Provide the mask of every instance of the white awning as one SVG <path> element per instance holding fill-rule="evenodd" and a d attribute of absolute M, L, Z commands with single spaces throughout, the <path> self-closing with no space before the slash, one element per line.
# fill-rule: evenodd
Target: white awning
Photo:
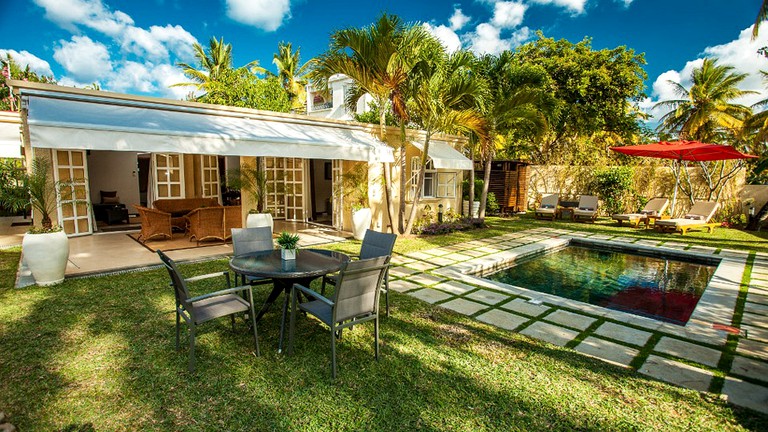
<path fill-rule="evenodd" d="M 473 165 L 472 161 L 453 148 L 446 141 L 431 140 L 429 145 L 428 154 L 429 158 L 432 159 L 435 168 L 442 169 L 467 170 L 473 170 Z M 423 144 L 411 140 L 411 144 L 423 151 Z"/>
<path fill-rule="evenodd" d="M 19 114 L 14 112 L 0 112 L 0 158 L 21 158 L 21 149 L 22 145 L 20 131 L 21 120 Z"/>
<path fill-rule="evenodd" d="M 208 154 L 238 156 L 264 156 L 351 160 L 377 162 L 394 162 L 392 149 L 363 130 L 336 124 L 324 125 L 308 120 L 274 117 L 255 113 L 251 116 L 248 112 L 217 111 L 213 109 L 103 98 L 39 93 L 23 92 L 28 99 L 30 139 L 32 147 L 168 153 Z"/>

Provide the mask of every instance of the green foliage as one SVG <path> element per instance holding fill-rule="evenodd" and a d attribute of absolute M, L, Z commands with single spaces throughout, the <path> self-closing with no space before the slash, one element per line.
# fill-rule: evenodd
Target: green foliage
<path fill-rule="evenodd" d="M 9 212 L 14 213 L 25 211 L 29 208 L 30 202 L 30 198 L 26 186 L 26 173 L 21 163 L 21 160 L 13 159 L 2 159 L 0 162 L 0 207 Z"/>
<path fill-rule="evenodd" d="M 623 213 L 628 199 L 632 198 L 633 180 L 633 171 L 631 167 L 622 166 L 599 170 L 594 173 L 594 177 L 591 189 L 597 193 L 603 201 L 606 212 L 609 214 Z"/>
<path fill-rule="evenodd" d="M 353 211 L 368 207 L 368 165 L 363 163 L 357 163 L 350 170 L 342 174 L 342 180 L 341 185 L 342 189 L 341 193 L 350 200 Z"/>
<path fill-rule="evenodd" d="M 238 107 L 257 109 L 280 112 L 289 112 L 291 108 L 291 103 L 288 92 L 284 89 L 277 77 L 271 77 L 264 79 L 260 79 L 245 68 L 224 70 L 216 81 L 209 82 L 207 86 L 208 92 L 195 100 L 199 102 Z"/>
<path fill-rule="evenodd" d="M 259 213 L 263 211 L 263 203 L 265 194 L 267 190 L 267 185 L 266 174 L 259 168 L 258 163 L 255 165 L 244 165 L 227 171 L 227 185 L 232 188 L 250 194 L 252 202 L 256 204 L 256 209 L 249 211 Z"/>
<path fill-rule="evenodd" d="M 483 179 L 475 178 L 474 183 L 475 184 L 474 191 L 474 201 L 479 201 L 481 196 L 484 183 Z M 462 199 L 465 201 L 469 201 L 469 179 L 462 180 Z"/>
<path fill-rule="evenodd" d="M 369 110 L 359 114 L 354 114 L 354 119 L 359 122 L 373 124 L 380 124 L 380 112 L 378 104 L 374 100 L 368 103 Z M 388 126 L 396 126 L 397 124 L 396 120 L 393 115 L 391 111 L 387 109 L 385 113 L 385 124 Z"/>
<path fill-rule="evenodd" d="M 486 211 L 488 215 L 498 215 L 500 211 L 500 206 L 494 193 L 489 191 L 486 206 Z"/>
<path fill-rule="evenodd" d="M 300 239 L 298 234 L 289 232 L 283 231 L 278 236 L 275 241 L 282 249 L 298 249 L 298 243 Z"/>
<path fill-rule="evenodd" d="M 0 58 L 0 67 L 3 71 L 0 75 L 0 111 L 17 111 L 21 108 L 18 97 L 11 94 L 7 81 L 9 79 L 55 84 L 57 84 L 53 76 L 49 76 L 39 75 L 31 70 L 29 65 L 22 66 L 15 61 L 8 52 L 4 58 Z"/>

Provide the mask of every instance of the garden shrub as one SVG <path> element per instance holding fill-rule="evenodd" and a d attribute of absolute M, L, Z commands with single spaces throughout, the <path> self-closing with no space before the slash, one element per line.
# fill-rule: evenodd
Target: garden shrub
<path fill-rule="evenodd" d="M 603 201 L 605 212 L 609 214 L 624 213 L 630 201 L 634 199 L 633 188 L 633 171 L 631 167 L 612 167 L 596 171 L 593 178 L 592 184 L 590 189 L 596 192 Z"/>
<path fill-rule="evenodd" d="M 445 221 L 441 223 L 436 222 L 419 227 L 416 231 L 417 234 L 426 235 L 438 235 L 445 234 L 457 231 L 465 231 L 485 227 L 484 219 L 474 218 L 461 218 L 450 222 Z"/>

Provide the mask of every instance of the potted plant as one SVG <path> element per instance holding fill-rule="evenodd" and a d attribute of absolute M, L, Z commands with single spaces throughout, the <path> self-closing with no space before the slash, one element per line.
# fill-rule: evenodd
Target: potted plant
<path fill-rule="evenodd" d="M 276 242 L 281 249 L 281 256 L 283 260 L 295 260 L 298 248 L 299 236 L 298 234 L 291 233 L 283 231 L 277 238 Z"/>
<path fill-rule="evenodd" d="M 363 164 L 358 164 L 351 170 L 343 175 L 343 183 L 347 190 L 343 195 L 351 197 L 352 221 L 354 238 L 360 240 L 364 238 L 366 230 L 370 228 L 372 220 L 372 212 L 368 205 L 368 184 L 367 167 Z"/>
<path fill-rule="evenodd" d="M 49 177 L 49 163 L 45 160 L 36 158 L 32 162 L 31 172 L 18 171 L 15 186 L 6 184 L 0 191 L 0 203 L 5 207 L 14 211 L 26 210 L 30 205 L 41 216 L 40 223 L 32 227 L 25 235 L 22 242 L 22 252 L 24 261 L 31 272 L 37 284 L 43 286 L 58 284 L 63 281 L 69 254 L 68 238 L 60 226 L 52 224 L 51 215 L 56 203 L 56 186 L 61 192 L 72 191 L 66 184 L 55 185 Z M 3 165 L 4 170 L 10 167 Z M 18 193 L 21 189 L 26 193 Z M 5 174 L 2 178 L 7 181 Z"/>
<path fill-rule="evenodd" d="M 249 210 L 246 220 L 246 227 L 258 227 L 267 226 L 274 230 L 274 224 L 272 216 L 269 212 L 264 210 L 264 199 L 266 195 L 267 187 L 266 176 L 260 165 L 260 160 L 254 165 L 250 165 L 246 164 L 234 169 L 228 171 L 227 175 L 228 179 L 228 186 L 233 189 L 237 189 L 250 195 L 251 202 L 255 203 L 256 207 Z"/>

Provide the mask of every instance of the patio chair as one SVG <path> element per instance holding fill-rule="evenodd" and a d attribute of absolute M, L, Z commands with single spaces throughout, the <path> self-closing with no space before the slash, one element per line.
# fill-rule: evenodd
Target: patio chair
<path fill-rule="evenodd" d="M 579 199 L 579 203 L 577 208 L 573 210 L 573 219 L 576 221 L 585 221 L 594 222 L 597 216 L 598 202 L 598 197 L 589 195 L 581 195 Z"/>
<path fill-rule="evenodd" d="M 137 239 L 143 243 L 157 237 L 169 239 L 172 238 L 172 232 L 171 215 L 168 213 L 134 204 L 133 206 L 138 210 L 141 220 L 141 231 Z"/>
<path fill-rule="evenodd" d="M 224 206 L 224 225 L 225 241 L 232 237 L 232 229 L 237 229 L 242 228 L 242 206 Z"/>
<path fill-rule="evenodd" d="M 383 256 L 391 256 L 397 236 L 396 234 L 386 233 L 382 233 L 368 229 L 365 234 L 362 242 L 359 259 L 366 259 Z M 322 281 L 321 294 L 325 295 L 326 284 L 335 286 L 338 279 L 338 273 L 324 276 Z M 388 280 L 388 269 L 384 279 L 382 290 L 385 296 L 385 306 L 386 316 L 389 317 L 389 308 L 388 293 L 389 289 Z"/>
<path fill-rule="evenodd" d="M 212 207 L 198 208 L 189 213 L 186 217 L 188 221 L 188 228 L 190 236 L 190 242 L 194 239 L 198 242 L 211 239 L 225 241 L 226 235 L 224 229 L 224 207 L 219 206 L 217 207 Z"/>
<path fill-rule="evenodd" d="M 159 250 L 157 252 L 169 274 L 174 291 L 176 304 L 176 349 L 180 350 L 180 321 L 182 317 L 187 325 L 189 333 L 189 372 L 195 372 L 195 342 L 197 326 L 209 321 L 230 315 L 233 332 L 235 328 L 235 315 L 242 313 L 250 317 L 256 352 L 256 356 L 260 356 L 251 285 L 231 287 L 229 273 L 225 271 L 188 278 L 183 278 L 176 265 L 166 254 Z M 190 298 L 187 283 L 224 275 L 226 281 L 227 289 Z M 243 297 L 237 294 L 242 293 Z"/>
<path fill-rule="evenodd" d="M 235 228 L 231 229 L 231 235 L 233 247 L 233 255 L 237 256 L 252 252 L 273 250 L 274 246 L 271 227 L 255 227 L 253 228 Z M 236 279 L 239 275 L 243 284 L 257 285 L 272 284 L 271 278 L 264 278 L 244 275 L 235 273 Z"/>
<path fill-rule="evenodd" d="M 559 201 L 559 194 L 552 194 L 543 197 L 539 206 L 535 211 L 535 219 L 547 219 L 554 220 L 557 213 L 557 209 Z"/>
<path fill-rule="evenodd" d="M 389 265 L 389 255 L 361 260 L 348 262 L 344 264 L 339 274 L 337 285 L 333 298 L 329 299 L 310 289 L 299 284 L 294 284 L 291 290 L 291 306 L 288 355 L 292 355 L 295 330 L 295 321 L 297 309 L 314 316 L 329 327 L 331 339 L 331 376 L 335 379 L 337 373 L 336 360 L 336 337 L 341 335 L 343 329 L 369 321 L 374 320 L 375 359 L 379 358 L 379 296 L 382 283 Z M 305 294 L 311 301 L 298 303 L 299 292 Z"/>
<path fill-rule="evenodd" d="M 620 227 L 624 221 L 628 222 L 630 226 L 637 228 L 641 222 L 645 221 L 647 225 L 648 216 L 661 216 L 667 208 L 669 201 L 667 198 L 654 198 L 649 200 L 641 211 L 637 213 L 615 214 L 610 217 L 617 221 Z"/>
<path fill-rule="evenodd" d="M 681 218 L 657 220 L 653 226 L 660 232 L 680 232 L 682 236 L 689 230 L 695 228 L 706 228 L 710 234 L 719 223 L 711 223 L 710 220 L 713 216 L 719 207 L 719 203 L 710 201 L 700 201 L 693 205 L 686 215 Z"/>

